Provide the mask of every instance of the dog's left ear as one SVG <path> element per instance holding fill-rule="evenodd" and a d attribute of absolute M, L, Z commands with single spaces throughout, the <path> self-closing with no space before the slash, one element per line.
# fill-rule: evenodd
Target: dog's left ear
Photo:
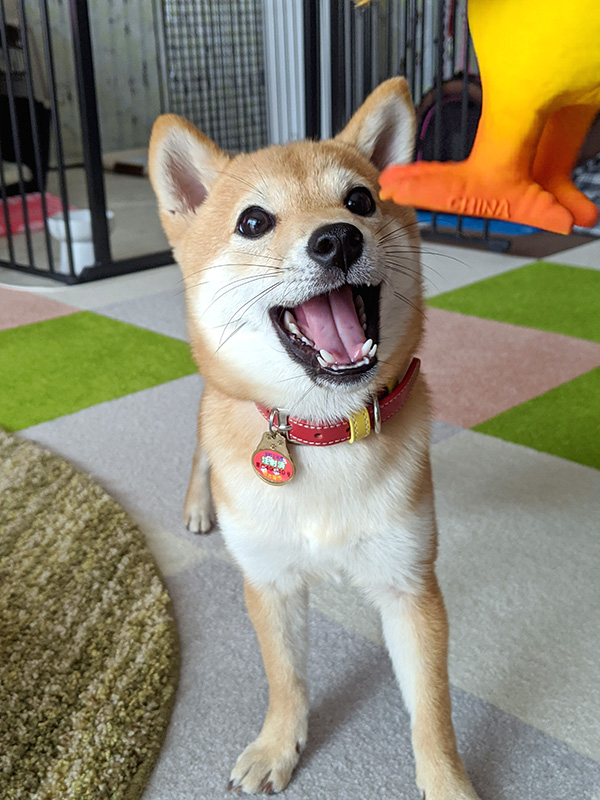
<path fill-rule="evenodd" d="M 368 96 L 364 103 L 355 113 L 348 124 L 335 138 L 353 145 L 380 170 L 391 164 L 411 162 L 413 156 L 415 137 L 415 113 L 406 79 L 397 76 L 384 82 Z"/>
<path fill-rule="evenodd" d="M 149 169 L 151 182 L 158 200 L 160 218 L 169 241 L 173 246 L 177 243 L 195 217 L 196 209 L 205 201 L 219 177 L 230 161 L 229 156 L 190 123 L 174 114 L 166 114 L 159 117 L 154 124 L 149 147 Z"/>

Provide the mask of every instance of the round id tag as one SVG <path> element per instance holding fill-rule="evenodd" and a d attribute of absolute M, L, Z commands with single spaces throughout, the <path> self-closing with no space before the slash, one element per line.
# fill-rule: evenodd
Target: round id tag
<path fill-rule="evenodd" d="M 252 457 L 252 465 L 259 478 L 272 485 L 282 485 L 289 482 L 294 476 L 295 468 L 288 450 L 285 438 L 279 433 L 265 432 L 257 448 Z"/>

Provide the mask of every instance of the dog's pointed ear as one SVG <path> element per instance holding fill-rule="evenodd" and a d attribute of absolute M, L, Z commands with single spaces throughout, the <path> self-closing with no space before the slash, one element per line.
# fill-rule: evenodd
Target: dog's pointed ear
<path fill-rule="evenodd" d="M 149 149 L 149 170 L 151 182 L 158 201 L 160 217 L 167 237 L 173 246 L 177 243 L 194 217 L 196 210 L 206 199 L 214 183 L 229 161 L 229 156 L 187 121 L 173 114 L 166 114 L 159 117 L 153 126 Z"/>
<path fill-rule="evenodd" d="M 413 156 L 415 140 L 415 113 L 406 79 L 397 76 L 380 84 L 367 98 L 363 104 L 355 113 L 348 124 L 335 138 L 353 145 L 380 170 L 391 164 L 411 162 Z"/>

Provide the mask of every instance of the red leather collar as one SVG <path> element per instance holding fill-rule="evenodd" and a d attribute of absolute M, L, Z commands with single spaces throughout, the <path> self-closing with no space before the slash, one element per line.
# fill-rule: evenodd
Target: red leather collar
<path fill-rule="evenodd" d="M 316 424 L 300 419 L 289 417 L 286 423 L 290 426 L 287 430 L 287 437 L 289 441 L 305 445 L 326 446 L 357 439 L 362 438 L 376 428 L 375 403 L 368 405 L 353 417 L 368 413 L 369 425 L 365 424 L 368 432 L 358 436 L 354 436 L 352 431 L 353 425 L 350 419 L 340 420 L 332 424 Z M 420 367 L 420 359 L 414 357 L 408 370 L 403 378 L 391 392 L 385 391 L 378 396 L 378 402 L 380 411 L 381 423 L 385 422 L 400 410 L 409 398 L 411 391 L 418 376 Z M 258 410 L 268 421 L 273 411 L 257 403 Z M 273 425 L 273 430 L 277 430 L 277 425 Z"/>

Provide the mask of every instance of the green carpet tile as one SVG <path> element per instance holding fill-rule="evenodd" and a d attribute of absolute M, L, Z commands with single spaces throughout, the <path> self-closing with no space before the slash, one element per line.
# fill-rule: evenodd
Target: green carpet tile
<path fill-rule="evenodd" d="M 66 316 L 7 330 L 0 332 L 0 426 L 14 431 L 196 372 L 187 343 L 128 324 L 85 311 Z"/>
<path fill-rule="evenodd" d="M 545 262 L 537 262 L 437 296 L 428 301 L 431 306 L 470 315 L 600 342 L 600 271 Z"/>
<path fill-rule="evenodd" d="M 600 367 L 576 378 L 522 404 L 516 406 L 474 427 L 474 430 L 586 465 L 600 469 Z"/>

